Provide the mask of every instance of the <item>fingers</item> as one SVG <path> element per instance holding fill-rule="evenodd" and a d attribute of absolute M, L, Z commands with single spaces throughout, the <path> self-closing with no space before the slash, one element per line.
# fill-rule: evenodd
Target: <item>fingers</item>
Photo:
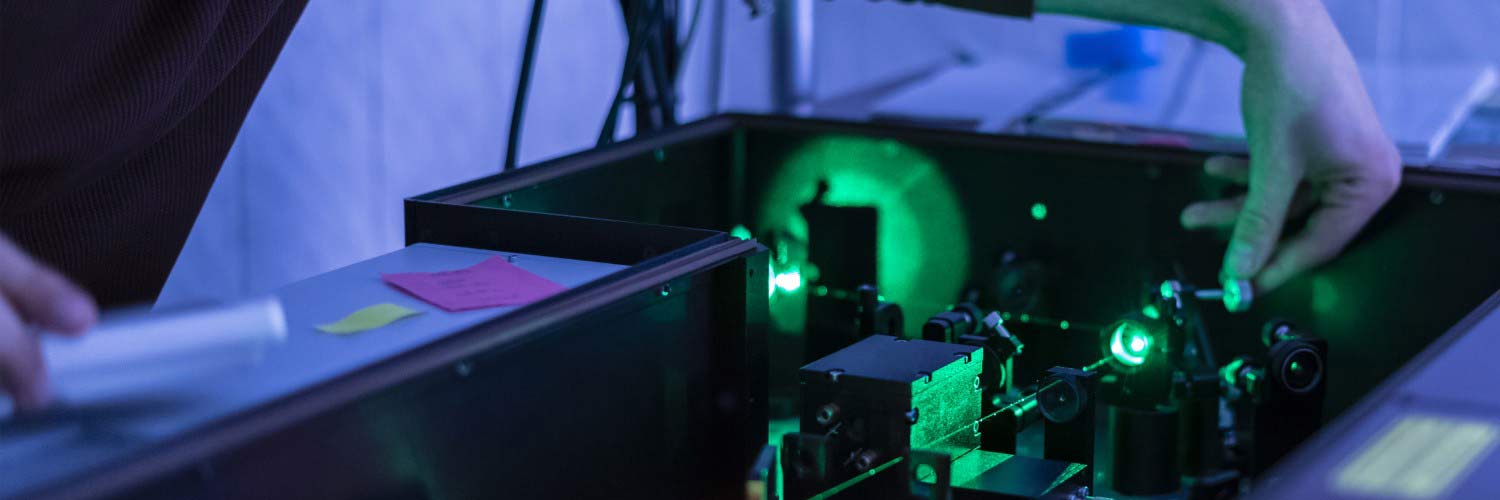
<path fill-rule="evenodd" d="M 1232 236 L 1225 255 L 1221 275 L 1221 280 L 1244 279 L 1253 279 L 1266 263 L 1278 241 L 1297 187 L 1301 180 L 1301 171 L 1299 166 L 1285 160 L 1270 160 L 1283 155 L 1267 155 L 1259 157 L 1267 159 L 1251 159 L 1254 164 L 1250 169 L 1249 187 L 1244 204 L 1236 219 Z"/>
<path fill-rule="evenodd" d="M 1222 156 L 1215 156 L 1207 159 L 1204 164 L 1204 170 L 1208 175 L 1227 180 L 1241 185 L 1248 184 L 1250 176 L 1250 163 L 1248 159 L 1238 157 Z"/>
<path fill-rule="evenodd" d="M 1182 226 L 1188 230 L 1206 229 L 1225 229 L 1233 227 L 1247 198 L 1243 195 L 1224 199 L 1198 202 L 1186 206 L 1180 216 Z M 1315 205 L 1316 197 L 1304 186 L 1298 186 L 1288 209 L 1288 216 L 1299 216 L 1305 213 Z"/>
<path fill-rule="evenodd" d="M 0 296 L 10 304 L 21 325 L 30 324 L 60 333 L 75 334 L 81 333 L 91 327 L 97 319 L 97 306 L 90 296 L 56 272 L 32 259 L 2 235 L 0 235 Z"/>
<path fill-rule="evenodd" d="M 1326 205 L 1318 209 L 1309 217 L 1308 224 L 1300 234 L 1285 241 L 1272 259 L 1255 279 L 1256 289 L 1268 291 L 1278 287 L 1294 277 L 1336 257 L 1370 219 L 1378 208 L 1378 204 L 1372 206 L 1364 203 L 1341 205 Z"/>
<path fill-rule="evenodd" d="M 81 334 L 97 320 L 97 307 L 92 298 L 58 273 L 35 261 L 5 237 L 0 234 L 0 388 L 11 395 L 18 409 L 24 411 L 38 409 L 47 404 L 49 393 L 46 374 L 37 337 L 29 330 L 34 326 L 63 333 Z"/>
<path fill-rule="evenodd" d="M 1181 213 L 1180 220 L 1183 227 L 1187 229 L 1195 229 L 1229 227 L 1234 223 L 1245 202 L 1245 196 L 1237 196 L 1231 198 L 1199 202 L 1188 205 Z"/>
<path fill-rule="evenodd" d="M 1266 290 L 1278 287 L 1297 275 L 1320 265 L 1336 257 L 1390 198 L 1399 184 L 1399 163 L 1392 159 L 1387 165 L 1372 163 L 1355 171 L 1356 175 L 1333 182 L 1325 192 L 1322 205 L 1312 214 L 1302 232 L 1284 243 L 1256 281 L 1257 286 Z"/>
<path fill-rule="evenodd" d="M 10 394 L 18 410 L 25 411 L 38 409 L 46 405 L 49 393 L 39 345 L 35 336 L 26 330 L 16 313 L 4 301 L 0 299 L 0 388 L 6 393 Z"/>

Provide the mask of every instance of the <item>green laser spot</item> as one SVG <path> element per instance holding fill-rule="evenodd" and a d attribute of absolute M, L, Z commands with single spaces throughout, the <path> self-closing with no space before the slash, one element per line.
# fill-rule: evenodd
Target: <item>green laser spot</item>
<path fill-rule="evenodd" d="M 1044 220 L 1048 214 L 1048 209 L 1046 205 L 1042 203 L 1035 203 L 1031 206 L 1030 211 L 1031 217 L 1035 220 L 1040 221 Z"/>
<path fill-rule="evenodd" d="M 747 240 L 752 239 L 752 234 L 749 229 L 742 225 L 736 225 L 731 229 L 730 234 L 735 237 L 741 240 Z"/>
<path fill-rule="evenodd" d="M 1126 366 L 1139 366 L 1145 362 L 1151 343 L 1151 337 L 1143 328 L 1132 322 L 1121 322 L 1111 334 L 1110 351 L 1116 360 Z"/>

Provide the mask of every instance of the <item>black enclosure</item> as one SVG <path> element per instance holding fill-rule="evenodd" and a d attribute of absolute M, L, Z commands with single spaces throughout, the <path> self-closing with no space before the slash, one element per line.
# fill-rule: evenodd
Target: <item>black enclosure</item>
<path fill-rule="evenodd" d="M 110 420 L 109 408 L 5 422 L 5 438 L 54 424 L 100 434 L 110 458 L 101 465 L 70 472 L 66 478 L 21 488 L 18 498 L 337 498 L 362 499 L 489 498 L 733 498 L 742 495 L 744 472 L 766 438 L 765 333 L 765 248 L 712 231 L 411 200 L 406 206 L 407 244 L 428 243 L 571 258 L 629 267 L 360 368 L 300 388 L 295 392 L 159 438 L 108 435 L 108 426 L 90 427 L 88 419 Z M 0 481 L 27 481 L 0 473 Z"/>
<path fill-rule="evenodd" d="M 1023 378 L 1054 365 L 1097 360 L 1097 326 L 1140 306 L 1142 297 L 1164 278 L 1214 284 L 1226 235 L 1181 230 L 1177 214 L 1189 201 L 1225 195 L 1232 188 L 1202 176 L 1202 155 L 1185 151 L 786 118 L 729 115 L 716 117 L 652 136 L 573 155 L 425 195 L 416 200 L 749 233 L 773 249 L 772 275 L 799 273 L 782 291 L 772 282 L 772 383 L 782 395 L 790 392 L 799 357 L 802 294 L 842 293 L 817 287 L 815 266 L 798 260 L 807 237 L 794 208 L 810 200 L 820 179 L 829 182 L 829 204 L 876 207 L 879 216 L 879 283 L 884 294 L 905 306 L 908 328 L 953 303 L 964 286 L 983 286 L 1000 260 L 1021 258 L 1042 268 L 1035 298 L 1007 324 L 1028 342 L 1016 376 Z M 1273 318 L 1288 319 L 1332 344 L 1326 417 L 1339 414 L 1500 287 L 1500 179 L 1471 172 L 1408 168 L 1400 192 L 1339 260 L 1260 298 L 1250 313 L 1232 316 L 1210 307 L 1204 316 L 1219 360 L 1256 350 L 1262 324 Z M 773 401 L 775 414 L 791 414 L 789 403 Z"/>

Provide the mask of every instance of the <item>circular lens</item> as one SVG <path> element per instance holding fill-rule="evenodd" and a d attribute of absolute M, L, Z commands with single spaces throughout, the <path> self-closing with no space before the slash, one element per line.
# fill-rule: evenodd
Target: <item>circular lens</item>
<path fill-rule="evenodd" d="M 1051 379 L 1043 385 L 1043 389 L 1038 393 L 1037 397 L 1043 416 L 1052 422 L 1063 423 L 1071 421 L 1078 416 L 1084 403 L 1084 394 L 1081 389 L 1072 379 L 1059 377 Z"/>
<path fill-rule="evenodd" d="M 1285 357 L 1281 369 L 1281 377 L 1289 390 L 1298 393 L 1304 393 L 1313 389 L 1321 382 L 1322 374 L 1322 361 L 1312 348 L 1302 347 L 1295 350 Z"/>
<path fill-rule="evenodd" d="M 1140 366 L 1144 363 L 1151 347 L 1152 339 L 1148 330 L 1138 323 L 1131 321 L 1123 321 L 1117 324 L 1110 335 L 1109 350 L 1113 358 L 1121 364 L 1130 367 Z"/>

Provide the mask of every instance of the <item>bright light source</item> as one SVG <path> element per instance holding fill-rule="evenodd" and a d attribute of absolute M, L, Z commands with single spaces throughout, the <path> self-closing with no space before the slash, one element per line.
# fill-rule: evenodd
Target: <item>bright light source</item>
<path fill-rule="evenodd" d="M 787 292 L 793 292 L 801 288 L 802 284 L 801 272 L 797 269 L 793 269 L 786 272 L 778 274 L 774 277 L 774 282 L 777 288 Z"/>
<path fill-rule="evenodd" d="M 744 225 L 736 225 L 731 229 L 730 234 L 735 237 L 742 240 L 748 240 L 752 238 L 751 232 Z"/>
<path fill-rule="evenodd" d="M 1116 361 L 1127 367 L 1134 367 L 1142 365 L 1146 360 L 1152 341 L 1150 333 L 1140 324 L 1130 321 L 1123 321 L 1116 326 L 1110 336 L 1110 353 Z"/>

